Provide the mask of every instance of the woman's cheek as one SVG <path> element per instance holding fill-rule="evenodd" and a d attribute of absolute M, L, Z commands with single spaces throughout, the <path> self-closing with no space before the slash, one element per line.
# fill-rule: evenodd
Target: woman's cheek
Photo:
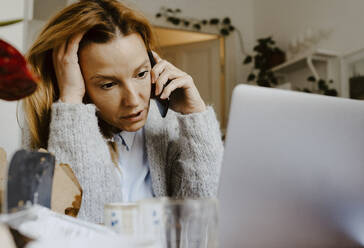
<path fill-rule="evenodd" d="M 99 109 L 103 108 L 112 107 L 112 105 L 115 105 L 118 100 L 118 96 L 117 91 L 113 90 L 105 90 L 101 88 L 97 89 L 95 89 L 91 95 L 91 98 L 92 100 Z"/>
<path fill-rule="evenodd" d="M 149 100 L 151 93 L 151 80 L 150 73 L 144 83 L 143 87 L 144 91 L 143 93 L 144 97 L 148 98 L 148 100 Z"/>

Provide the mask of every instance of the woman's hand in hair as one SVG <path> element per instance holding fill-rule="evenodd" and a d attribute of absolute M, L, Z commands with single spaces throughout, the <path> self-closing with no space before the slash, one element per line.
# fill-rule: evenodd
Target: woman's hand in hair
<path fill-rule="evenodd" d="M 82 103 L 83 98 L 85 94 L 85 85 L 84 81 L 78 61 L 78 51 L 79 43 L 83 37 L 83 33 L 74 36 L 53 50 L 53 63 L 57 79 L 59 89 L 60 93 L 60 100 L 67 103 Z"/>
<path fill-rule="evenodd" d="M 161 59 L 157 53 L 153 52 L 153 55 L 156 61 L 156 65 L 152 68 L 152 83 L 156 83 L 156 90 L 155 94 L 160 96 L 163 100 L 169 98 L 170 102 L 169 107 L 173 110 L 180 113 L 185 114 L 195 113 L 204 111 L 206 108 L 205 104 L 198 91 L 191 76 L 177 68 L 166 60 Z M 164 87 L 168 80 L 171 80 L 169 84 Z"/>

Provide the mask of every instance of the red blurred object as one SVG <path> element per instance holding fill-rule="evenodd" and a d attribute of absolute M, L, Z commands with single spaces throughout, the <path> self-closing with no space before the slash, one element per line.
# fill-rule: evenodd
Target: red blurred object
<path fill-rule="evenodd" d="M 11 101 L 20 99 L 30 95 L 36 90 L 37 86 L 37 79 L 29 69 L 25 59 L 24 59 L 23 55 L 12 46 L 6 42 L 0 39 L 0 99 Z"/>

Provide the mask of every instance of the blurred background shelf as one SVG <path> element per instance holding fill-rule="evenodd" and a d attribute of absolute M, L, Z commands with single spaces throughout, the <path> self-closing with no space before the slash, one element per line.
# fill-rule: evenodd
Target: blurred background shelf
<path fill-rule="evenodd" d="M 273 68 L 272 69 L 273 72 L 280 73 L 284 73 L 296 70 L 301 68 L 305 66 L 307 66 L 307 60 L 311 58 L 313 62 L 328 62 L 330 59 L 339 57 L 341 55 L 340 54 L 334 51 L 327 50 L 321 49 L 316 49 L 316 50 L 312 52 L 308 52 L 302 55 L 300 55 L 284 63 Z"/>
<path fill-rule="evenodd" d="M 309 82 L 308 77 L 312 76 L 316 79 L 316 83 L 319 79 L 330 80 L 334 81 L 331 87 L 336 88 L 340 96 L 340 62 L 341 54 L 335 51 L 324 49 L 314 49 L 316 50 L 311 50 L 296 56 L 282 64 L 272 68 L 272 70 L 277 76 L 279 80 L 279 86 L 288 82 L 290 82 L 290 86 L 292 90 L 300 90 L 307 89 L 313 91 L 317 89 L 318 85 L 314 82 Z"/>

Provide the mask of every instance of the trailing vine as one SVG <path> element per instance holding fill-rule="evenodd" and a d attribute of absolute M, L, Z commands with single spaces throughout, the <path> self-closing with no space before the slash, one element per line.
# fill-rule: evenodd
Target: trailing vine
<path fill-rule="evenodd" d="M 226 17 L 222 19 L 217 18 L 205 19 L 200 19 L 184 17 L 180 16 L 182 12 L 180 8 L 174 9 L 163 7 L 161 7 L 160 11 L 156 14 L 156 18 L 165 18 L 166 21 L 171 23 L 176 26 L 182 26 L 186 28 L 189 27 L 197 31 L 202 30 L 204 26 L 211 26 L 216 28 L 220 34 L 224 36 L 227 36 L 236 29 L 231 23 L 230 17 Z"/>

